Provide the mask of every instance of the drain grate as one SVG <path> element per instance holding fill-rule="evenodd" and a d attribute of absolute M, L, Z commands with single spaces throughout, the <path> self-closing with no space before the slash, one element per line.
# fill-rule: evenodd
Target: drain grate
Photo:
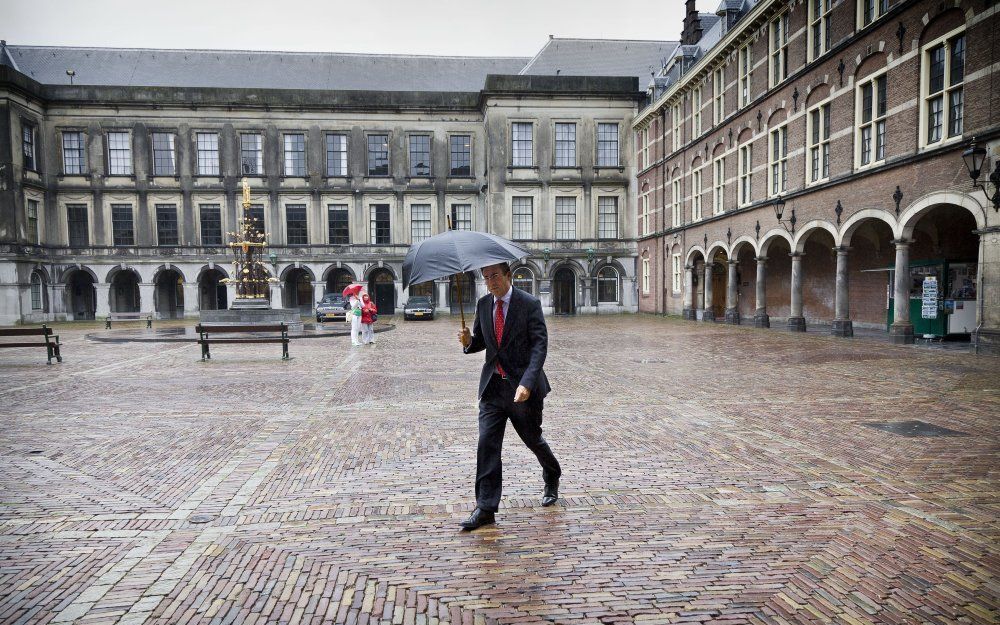
<path fill-rule="evenodd" d="M 935 425 L 917 420 L 906 420 L 908 421 L 888 422 L 867 422 L 862 425 L 868 427 L 907 437 L 932 437 L 955 436 L 968 436 L 969 434 Z"/>

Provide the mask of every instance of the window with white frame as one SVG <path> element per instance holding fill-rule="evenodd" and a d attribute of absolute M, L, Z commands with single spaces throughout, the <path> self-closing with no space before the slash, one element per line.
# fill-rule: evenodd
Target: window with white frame
<path fill-rule="evenodd" d="M 597 123 L 597 158 L 596 162 L 598 167 L 618 167 L 620 163 L 619 154 L 619 125 L 616 123 Z M 644 146 L 648 151 L 648 130 L 645 136 Z M 648 164 L 648 153 L 644 163 Z"/>
<path fill-rule="evenodd" d="M 576 123 L 561 122 L 555 124 L 555 167 L 575 167 L 577 162 L 576 157 Z"/>
<path fill-rule="evenodd" d="M 787 156 L 788 152 L 787 141 L 787 124 L 771 131 L 769 138 L 770 147 L 769 154 L 770 158 L 769 163 L 769 188 L 771 196 L 775 196 L 785 191 L 787 187 Z"/>
<path fill-rule="evenodd" d="M 289 133 L 284 135 L 284 176 L 303 177 L 307 175 L 305 141 L 305 135 L 300 133 Z"/>
<path fill-rule="evenodd" d="M 258 133 L 242 133 L 240 137 L 241 143 L 241 171 L 243 175 L 259 175 L 263 174 L 262 144 L 262 136 Z"/>
<path fill-rule="evenodd" d="M 682 197 L 681 180 L 679 176 L 672 181 L 672 224 L 674 228 L 679 227 L 682 223 L 683 218 L 682 213 Z"/>
<path fill-rule="evenodd" d="M 367 150 L 368 176 L 389 176 L 389 149 L 388 142 L 390 137 L 386 134 L 371 134 L 367 136 Z"/>
<path fill-rule="evenodd" d="M 611 196 L 600 196 L 598 199 L 598 238 L 605 239 L 618 239 L 618 198 Z"/>
<path fill-rule="evenodd" d="M 84 139 L 83 133 L 79 131 L 64 131 L 62 134 L 63 156 L 63 173 L 67 175 L 81 175 L 85 173 L 85 164 Z"/>
<path fill-rule="evenodd" d="M 636 141 L 638 148 L 637 170 L 641 171 L 645 169 L 648 163 L 648 146 L 647 137 L 648 129 L 644 128 L 636 132 Z"/>
<path fill-rule="evenodd" d="M 515 122 L 511 124 L 512 147 L 511 151 L 513 167 L 529 167 L 533 166 L 533 124 L 526 122 Z"/>
<path fill-rule="evenodd" d="M 613 266 L 607 265 L 599 271 L 597 280 L 598 292 L 598 303 L 619 303 L 619 287 L 620 277 L 618 272 Z"/>
<path fill-rule="evenodd" d="M 859 27 L 863 28 L 875 21 L 887 12 L 888 8 L 888 0 L 860 0 L 858 3 L 858 13 Z"/>
<path fill-rule="evenodd" d="M 390 204 L 372 204 L 370 207 L 370 243 L 377 245 L 386 245 L 390 244 L 391 240 Z"/>
<path fill-rule="evenodd" d="M 347 144 L 348 138 L 346 134 L 332 133 L 326 135 L 327 177 L 340 177 L 348 175 L 347 162 Z"/>
<path fill-rule="evenodd" d="M 880 76 L 863 80 L 858 86 L 857 99 L 856 157 L 858 165 L 862 167 L 884 160 L 885 156 L 885 136 L 887 113 L 887 77 L 884 73 Z"/>
<path fill-rule="evenodd" d="M 68 242 L 70 247 L 85 247 L 89 245 L 89 227 L 88 206 L 85 204 L 66 204 L 68 235 Z"/>
<path fill-rule="evenodd" d="M 153 171 L 153 176 L 176 176 L 176 166 L 175 137 L 173 132 L 153 132 L 152 137 Z"/>
<path fill-rule="evenodd" d="M 471 135 L 452 135 L 450 138 L 450 176 L 471 176 Z"/>
<path fill-rule="evenodd" d="M 702 127 L 701 122 L 702 118 L 701 114 L 702 104 L 702 87 L 700 86 L 693 91 L 692 100 L 692 137 L 697 137 L 701 135 L 702 131 Z"/>
<path fill-rule="evenodd" d="M 130 246 L 135 245 L 133 215 L 133 208 L 131 204 L 125 203 L 111 203 L 113 244 L 115 246 Z"/>
<path fill-rule="evenodd" d="M 576 238 L 576 197 L 557 197 L 555 200 L 555 238 L 559 240 L 571 240 Z"/>
<path fill-rule="evenodd" d="M 410 177 L 429 177 L 431 174 L 431 139 L 430 135 L 417 134 L 409 136 Z"/>
<path fill-rule="evenodd" d="M 431 237 L 431 208 L 430 204 L 413 204 L 411 207 L 411 243 L 417 243 Z"/>
<path fill-rule="evenodd" d="M 809 6 L 809 18 L 810 26 L 808 32 L 808 39 L 809 61 L 815 60 L 829 50 L 831 46 L 831 31 L 830 33 L 832 0 L 808 0 Z"/>
<path fill-rule="evenodd" d="M 924 48 L 923 58 L 922 85 L 923 100 L 921 110 L 923 119 L 922 144 L 927 145 L 962 136 L 964 123 L 964 88 L 966 39 L 964 32 L 947 36 L 933 42 Z"/>
<path fill-rule="evenodd" d="M 196 133 L 197 155 L 197 175 L 219 175 L 220 171 L 218 133 Z"/>
<path fill-rule="evenodd" d="M 264 205 L 257 203 L 249 206 L 247 218 L 251 231 L 263 235 L 265 232 L 265 226 Z"/>
<path fill-rule="evenodd" d="M 784 80 L 788 75 L 788 13 L 785 13 L 771 21 L 769 28 L 769 46 L 770 86 L 775 86 Z"/>
<path fill-rule="evenodd" d="M 672 136 L 672 150 L 675 151 L 679 150 L 682 144 L 682 126 L 683 116 L 681 103 L 675 103 L 672 108 L 672 119 L 673 123 Z"/>
<path fill-rule="evenodd" d="M 675 294 L 681 292 L 682 288 L 682 267 L 680 254 L 673 254 L 672 259 L 672 290 Z"/>
<path fill-rule="evenodd" d="M 751 76 L 753 63 L 752 52 L 752 44 L 747 44 L 740 49 L 738 57 L 739 61 L 739 65 L 738 69 L 740 78 L 739 84 L 740 94 L 740 107 L 748 106 L 751 100 Z"/>
<path fill-rule="evenodd" d="M 752 143 L 748 142 L 739 147 L 739 188 L 740 192 L 739 205 L 744 206 L 752 203 L 752 172 L 753 168 L 752 157 Z"/>
<path fill-rule="evenodd" d="M 42 280 L 38 272 L 32 272 L 30 282 L 31 306 L 31 310 L 42 310 L 43 306 L 42 287 L 43 285 Z"/>
<path fill-rule="evenodd" d="M 649 199 L 648 195 L 643 195 L 639 197 L 639 220 L 640 236 L 644 236 L 650 233 L 649 220 Z"/>
<path fill-rule="evenodd" d="M 641 281 L 643 294 L 648 295 L 650 292 L 650 260 L 647 255 L 642 258 L 642 268 Z"/>
<path fill-rule="evenodd" d="M 813 108 L 809 112 L 807 120 L 808 126 L 807 130 L 809 162 L 809 181 L 814 183 L 829 178 L 830 148 L 830 138 L 831 134 L 830 117 L 831 105 L 827 103 Z"/>
<path fill-rule="evenodd" d="M 531 271 L 528 267 L 519 267 L 513 271 L 512 282 L 514 287 L 531 294 L 533 293 L 534 279 L 533 273 Z"/>
<path fill-rule="evenodd" d="M 700 168 L 693 171 L 692 182 L 692 221 L 698 221 L 702 219 L 702 172 Z"/>
<path fill-rule="evenodd" d="M 36 169 L 35 147 L 36 139 L 36 131 L 35 126 L 28 123 L 22 123 L 22 143 L 23 165 L 25 169 L 32 170 Z"/>
<path fill-rule="evenodd" d="M 532 239 L 533 230 L 533 197 L 512 197 L 512 238 L 520 240 Z"/>
<path fill-rule="evenodd" d="M 29 243 L 36 244 L 39 242 L 38 206 L 38 201 L 33 199 L 27 199 L 25 205 L 27 221 L 26 236 Z"/>
<path fill-rule="evenodd" d="M 107 132 L 108 150 L 109 175 L 132 175 L 132 165 L 130 132 L 115 131 L 117 132 Z"/>
<path fill-rule="evenodd" d="M 713 210 L 715 215 L 722 214 L 725 210 L 725 178 L 726 174 L 725 169 L 725 157 L 721 156 L 713 161 Z"/>
<path fill-rule="evenodd" d="M 452 226 L 453 230 L 472 230 L 472 205 L 464 203 L 462 204 L 452 204 L 451 208 Z"/>
<path fill-rule="evenodd" d="M 715 124 L 720 124 L 725 117 L 725 82 L 724 67 L 720 67 L 713 72 L 713 120 Z"/>

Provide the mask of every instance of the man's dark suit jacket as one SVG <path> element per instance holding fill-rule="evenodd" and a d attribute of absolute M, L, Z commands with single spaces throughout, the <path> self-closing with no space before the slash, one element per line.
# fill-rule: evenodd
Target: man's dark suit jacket
<path fill-rule="evenodd" d="M 494 295 L 488 294 L 479 300 L 470 344 L 464 351 L 471 354 L 486 349 L 485 360 L 481 375 L 478 396 L 482 397 L 499 361 L 513 389 L 521 384 L 531 391 L 531 399 L 543 399 L 551 390 L 543 367 L 547 353 L 547 332 L 540 301 L 528 293 L 512 287 L 512 292 L 505 320 L 501 345 L 497 345 L 494 327 Z"/>

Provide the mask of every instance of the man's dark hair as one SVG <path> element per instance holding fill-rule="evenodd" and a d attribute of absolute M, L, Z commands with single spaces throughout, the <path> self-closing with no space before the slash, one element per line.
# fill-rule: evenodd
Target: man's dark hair
<path fill-rule="evenodd" d="M 506 275 L 511 274 L 511 270 L 509 262 L 504 262 L 500 263 L 496 263 L 493 265 L 487 265 L 490 266 L 498 266 L 502 268 L 502 272 Z M 481 268 L 481 274 L 486 267 Z"/>

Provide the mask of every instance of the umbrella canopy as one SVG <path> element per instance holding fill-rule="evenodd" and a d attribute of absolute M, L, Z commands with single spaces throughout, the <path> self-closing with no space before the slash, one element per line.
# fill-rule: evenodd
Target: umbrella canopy
<path fill-rule="evenodd" d="M 353 296 L 358 296 L 359 292 L 364 289 L 364 285 L 354 283 L 356 284 L 351 284 L 344 288 L 342 295 L 346 298 Z"/>
<path fill-rule="evenodd" d="M 403 287 L 477 269 L 494 264 L 515 260 L 529 256 L 529 251 L 501 237 L 486 233 L 467 230 L 449 230 L 417 243 L 411 247 L 403 262 Z"/>

